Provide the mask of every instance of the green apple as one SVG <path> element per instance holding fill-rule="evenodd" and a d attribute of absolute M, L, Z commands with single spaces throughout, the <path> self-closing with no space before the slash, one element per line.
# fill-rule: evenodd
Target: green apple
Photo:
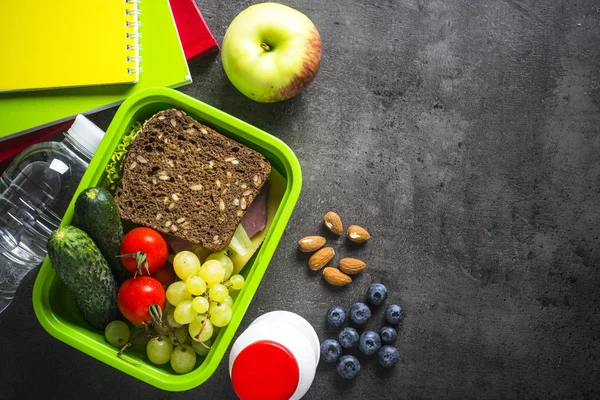
<path fill-rule="evenodd" d="M 321 59 L 321 43 L 320 36 L 315 26 L 306 15 L 290 7 L 275 3 L 261 3 L 247 8 L 236 16 L 226 31 L 221 48 L 221 57 L 224 70 L 230 81 L 241 93 L 258 102 L 276 102 L 290 98 L 301 92 L 312 82 L 318 71 Z"/>

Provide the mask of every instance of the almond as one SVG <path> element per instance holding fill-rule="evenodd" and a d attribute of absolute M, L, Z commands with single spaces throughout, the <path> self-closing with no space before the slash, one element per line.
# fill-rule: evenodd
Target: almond
<path fill-rule="evenodd" d="M 352 282 L 352 278 L 345 274 L 338 269 L 330 267 L 326 267 L 323 271 L 323 276 L 326 281 L 332 285 L 337 286 L 345 286 Z"/>
<path fill-rule="evenodd" d="M 308 261 L 308 268 L 314 271 L 319 270 L 325 266 L 333 257 L 335 253 L 333 248 L 329 247 L 326 247 L 321 249 L 315 253 L 310 257 Z"/>
<path fill-rule="evenodd" d="M 352 258 L 344 258 L 340 260 L 339 269 L 343 272 L 347 274 L 356 274 L 364 270 L 367 264 L 358 259 Z"/>
<path fill-rule="evenodd" d="M 343 232 L 343 226 L 340 218 L 339 215 L 334 212 L 330 211 L 324 217 L 324 225 L 333 233 L 337 235 L 341 235 Z"/>
<path fill-rule="evenodd" d="M 370 234 L 363 228 L 357 225 L 353 225 L 348 228 L 347 233 L 348 238 L 352 241 L 358 243 L 363 243 L 370 239 Z"/>
<path fill-rule="evenodd" d="M 324 246 L 326 242 L 326 238 L 319 236 L 308 236 L 303 238 L 298 241 L 298 246 L 302 252 L 312 252 L 317 250 Z"/>

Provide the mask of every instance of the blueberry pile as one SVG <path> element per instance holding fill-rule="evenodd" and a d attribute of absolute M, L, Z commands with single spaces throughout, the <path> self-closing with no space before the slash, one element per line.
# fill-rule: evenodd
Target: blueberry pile
<path fill-rule="evenodd" d="M 381 306 L 388 297 L 387 287 L 380 283 L 372 283 L 368 289 L 365 302 L 357 302 L 351 305 L 347 313 L 345 309 L 338 305 L 332 306 L 327 312 L 327 321 L 332 328 L 339 329 L 337 339 L 326 339 L 320 346 L 322 360 L 327 363 L 336 363 L 336 371 L 344 379 L 354 379 L 361 370 L 361 364 L 357 357 L 351 354 L 344 354 L 344 351 L 351 352 L 357 350 L 367 356 L 376 356 L 379 364 L 384 368 L 392 368 L 399 362 L 400 356 L 399 351 L 393 345 L 397 337 L 397 327 L 404 318 L 403 309 L 397 304 L 390 304 L 384 311 L 385 324 L 379 331 L 369 330 L 358 331 L 368 323 L 372 316 L 371 307 Z M 351 326 L 345 326 L 347 322 Z"/>

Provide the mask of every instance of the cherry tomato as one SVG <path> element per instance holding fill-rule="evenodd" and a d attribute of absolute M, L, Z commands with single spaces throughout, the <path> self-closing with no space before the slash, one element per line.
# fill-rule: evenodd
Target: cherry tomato
<path fill-rule="evenodd" d="M 151 314 L 151 306 L 155 305 L 160 307 L 160 313 L 164 310 L 166 303 L 166 295 L 165 290 L 160 282 L 154 278 L 147 276 L 138 276 L 126 280 L 121 286 L 118 293 L 118 307 L 124 317 L 131 322 L 138 325 L 145 324 L 149 324 L 153 322 L 153 314 L 156 314 L 157 309 Z"/>
<path fill-rule="evenodd" d="M 158 271 L 151 276 L 158 280 L 166 290 L 170 284 L 175 281 L 175 274 L 174 269 L 171 263 L 166 262 L 164 266 Z"/>
<path fill-rule="evenodd" d="M 130 273 L 137 275 L 151 275 L 157 272 L 163 266 L 167 259 L 168 255 L 168 247 L 167 243 L 161 234 L 156 230 L 146 227 L 137 227 L 127 233 L 121 243 L 120 249 L 121 253 L 120 257 L 123 264 Z"/>

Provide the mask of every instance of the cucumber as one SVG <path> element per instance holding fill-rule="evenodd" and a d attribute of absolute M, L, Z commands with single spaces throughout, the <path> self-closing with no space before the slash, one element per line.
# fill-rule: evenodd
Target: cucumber
<path fill-rule="evenodd" d="M 118 208 L 112 196 L 108 190 L 98 187 L 92 187 L 84 190 L 77 197 L 74 208 L 74 214 L 77 226 L 88 234 L 96 244 L 105 258 L 117 282 L 121 283 L 132 276 L 122 264 L 120 258 L 116 258 L 120 253 L 120 245 L 124 236 L 123 227 Z"/>
<path fill-rule="evenodd" d="M 117 284 L 105 259 L 92 239 L 83 231 L 76 227 L 68 225 L 60 227 L 51 234 L 47 247 L 49 259 L 56 273 L 63 282 L 68 290 L 74 297 L 76 304 L 84 319 L 93 327 L 99 329 L 104 329 L 108 323 L 117 318 L 119 314 L 117 299 Z"/>

